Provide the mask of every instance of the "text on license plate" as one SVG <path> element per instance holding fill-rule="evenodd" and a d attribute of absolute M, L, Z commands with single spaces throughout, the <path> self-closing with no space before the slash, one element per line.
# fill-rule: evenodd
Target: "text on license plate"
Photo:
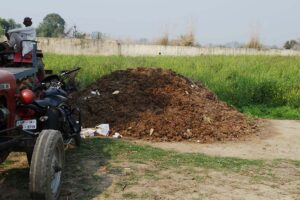
<path fill-rule="evenodd" d="M 23 130 L 33 130 L 37 128 L 37 120 L 35 119 L 31 120 L 19 120 L 16 122 L 16 126 L 21 126 L 22 124 Z"/>

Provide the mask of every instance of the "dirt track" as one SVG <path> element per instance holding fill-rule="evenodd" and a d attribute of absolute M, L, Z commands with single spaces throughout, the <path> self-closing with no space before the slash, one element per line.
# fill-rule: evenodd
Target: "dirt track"
<path fill-rule="evenodd" d="M 181 142 L 164 143 L 159 143 L 141 142 L 157 147 L 165 149 L 169 149 L 181 152 L 190 153 L 202 153 L 215 156 L 234 157 L 249 159 L 287 159 L 300 160 L 300 121 L 290 120 L 265 120 L 264 122 L 262 134 L 258 134 L 257 136 L 250 138 L 246 141 L 234 142 L 230 142 L 210 144 L 201 144 Z"/>

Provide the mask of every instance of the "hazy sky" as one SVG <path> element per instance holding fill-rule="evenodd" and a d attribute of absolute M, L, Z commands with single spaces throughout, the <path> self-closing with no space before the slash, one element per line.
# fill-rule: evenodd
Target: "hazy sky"
<path fill-rule="evenodd" d="M 190 29 L 194 29 L 198 41 L 202 44 L 214 43 L 215 44 L 233 42 L 231 41 L 247 42 L 252 32 L 258 32 L 263 43 L 270 45 L 281 45 L 287 40 L 300 38 L 300 0 L 86 0 L 82 1 L 66 0 L 22 0 L 8 1 L 0 0 L 1 10 L 0 17 L 9 18 L 13 18 L 21 23 L 24 16 L 29 16 L 33 18 L 35 27 L 38 25 L 46 14 L 55 12 L 61 15 L 65 20 L 69 26 L 77 25 L 79 30 L 88 32 L 99 31 L 115 37 L 130 38 L 136 39 L 143 38 L 152 39 L 163 35 L 166 31 L 173 37 L 183 34 Z"/>

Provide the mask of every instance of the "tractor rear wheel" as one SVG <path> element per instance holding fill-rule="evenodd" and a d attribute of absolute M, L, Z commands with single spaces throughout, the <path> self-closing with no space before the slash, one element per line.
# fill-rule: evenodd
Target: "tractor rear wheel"
<path fill-rule="evenodd" d="M 65 156 L 63 139 L 61 133 L 56 130 L 43 130 L 39 135 L 36 142 L 32 156 L 30 168 L 29 180 L 29 188 L 31 195 L 33 199 L 46 200 L 56 200 L 59 198 L 62 179 L 64 163 Z"/>

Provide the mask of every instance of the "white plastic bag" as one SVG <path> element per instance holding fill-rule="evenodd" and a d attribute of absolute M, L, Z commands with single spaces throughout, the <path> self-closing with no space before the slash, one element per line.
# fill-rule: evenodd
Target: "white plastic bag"
<path fill-rule="evenodd" d="M 110 135 L 109 134 L 110 129 L 109 124 L 101 124 L 97 126 L 96 127 L 96 133 L 100 135 L 106 136 Z"/>

